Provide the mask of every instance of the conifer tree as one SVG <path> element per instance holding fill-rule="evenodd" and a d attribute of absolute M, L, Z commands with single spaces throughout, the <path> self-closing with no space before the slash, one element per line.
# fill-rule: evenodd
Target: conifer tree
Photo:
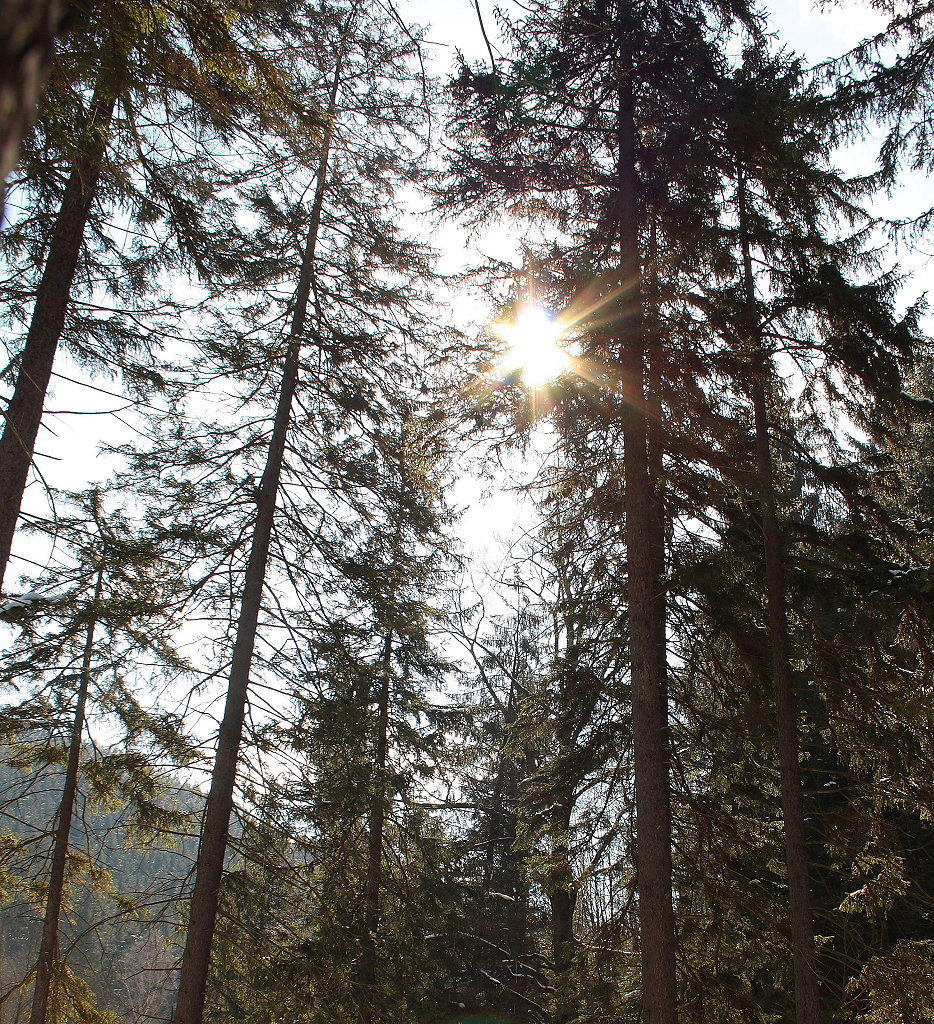
<path fill-rule="evenodd" d="M 934 52 L 934 7 L 926 0 L 875 0 L 871 6 L 889 19 L 885 28 L 840 57 L 828 61 L 820 68 L 847 113 L 851 132 L 856 136 L 864 134 L 866 113 L 884 128 L 885 134 L 880 150 L 879 183 L 888 188 L 896 187 L 903 169 L 928 175 L 934 166 L 934 80 L 931 69 Z M 934 208 L 929 207 L 907 218 L 903 225 L 914 231 L 925 231 L 931 224 Z"/>
<path fill-rule="evenodd" d="M 538 1020 L 546 1010 L 540 991 L 547 976 L 547 959 L 538 952 L 539 916 L 533 902 L 527 815 L 523 795 L 536 766 L 539 745 L 519 728 L 528 699 L 549 675 L 547 625 L 527 592 L 534 582 L 520 578 L 518 573 L 508 585 L 511 612 L 484 619 L 482 599 L 478 607 L 460 609 L 455 635 L 469 658 L 465 698 L 468 742 L 476 749 L 462 785 L 473 810 L 463 841 L 472 852 L 467 868 L 471 912 L 462 926 L 467 977 L 463 986 L 471 1009 L 504 1011 L 519 1020 Z"/>
<path fill-rule="evenodd" d="M 288 47 L 301 28 L 293 9 L 273 10 L 261 3 L 233 8 L 209 2 L 185 13 L 168 7 L 143 10 L 135 4 L 93 4 L 76 17 L 55 59 L 37 126 L 26 144 L 19 176 L 10 182 L 8 213 L 13 221 L 3 240 L 11 271 L 4 290 L 13 310 L 12 323 L 28 322 L 0 442 L 0 581 L 6 566 L 32 460 L 55 356 L 63 337 L 79 357 L 111 371 L 120 366 L 142 391 L 159 383 L 133 355 L 157 347 L 158 329 L 165 329 L 166 302 L 152 299 L 159 271 L 190 267 L 214 286 L 237 268 L 228 225 L 231 214 L 222 192 L 237 175 L 224 170 L 225 155 L 252 132 L 305 127 Z M 100 280 L 120 306 L 130 305 L 126 314 L 108 312 L 100 292 Z M 140 327 L 135 300 L 141 300 L 149 324 Z M 76 308 L 75 280 L 77 285 L 91 309 Z M 269 39 L 280 39 L 281 50 L 268 46 Z"/>
<path fill-rule="evenodd" d="M 41 736 L 46 720 L 52 725 L 58 702 L 71 713 L 71 722 L 62 728 L 66 736 L 62 790 L 55 818 L 44 901 L 43 926 L 33 986 L 31 1022 L 45 1024 L 54 1003 L 55 980 L 68 975 L 59 953 L 60 922 L 67 899 L 79 787 L 83 776 L 90 790 L 86 799 L 106 800 L 119 792 L 135 807 L 142 823 L 156 810 L 154 773 L 147 763 L 159 752 L 182 761 L 190 751 L 175 717 L 145 707 L 131 668 L 137 660 L 148 659 L 151 682 L 185 672 L 185 666 L 168 637 L 184 604 L 184 578 L 166 571 L 165 543 L 148 532 L 133 532 L 125 515 L 106 511 L 103 496 L 94 492 L 81 501 L 73 517 L 61 516 L 44 527 L 60 545 L 71 544 L 75 565 L 58 569 L 37 582 L 31 600 L 8 603 L 5 617 L 23 631 L 4 659 L 3 676 L 21 688 L 28 679 L 36 689 L 21 702 L 3 710 L 10 736 L 7 755 L 23 765 L 60 761 L 54 744 Z M 88 759 L 88 748 L 97 742 L 85 727 L 91 713 L 121 727 L 123 734 L 102 757 Z M 93 865 L 91 871 L 106 872 L 102 866 Z"/>
<path fill-rule="evenodd" d="M 557 1024 L 583 1019 L 598 1011 L 599 997 L 590 991 L 594 981 L 593 955 L 584 951 L 597 937 L 581 930 L 577 909 L 595 874 L 606 869 L 606 852 L 615 849 L 633 817 L 633 806 L 618 780 L 631 776 L 631 719 L 621 711 L 627 690 L 625 658 L 619 639 L 606 632 L 606 610 L 618 585 L 602 549 L 573 528 L 564 531 L 556 507 L 561 502 L 552 495 L 546 536 L 555 542 L 545 583 L 553 592 L 545 608 L 551 664 L 523 703 L 514 741 L 535 751 L 534 770 L 523 785 L 521 842 L 528 847 L 529 871 L 543 890 L 549 905 L 552 984 L 551 1019 Z"/>
<path fill-rule="evenodd" d="M 752 406 L 750 452 L 740 460 L 756 467 L 753 486 L 760 498 L 764 553 L 769 646 L 778 720 L 778 741 L 798 1020 L 818 1020 L 820 1009 L 815 961 L 806 829 L 784 578 L 782 528 L 777 517 L 776 444 L 785 459 L 806 458 L 818 473 L 822 457 L 798 440 L 797 451 L 789 450 L 790 423 L 780 443 L 772 417 L 782 403 L 771 362 L 774 349 L 792 350 L 810 386 L 804 393 L 814 424 L 824 420 L 827 412 L 815 394 L 820 383 L 828 403 L 844 405 L 849 415 L 863 417 L 865 407 L 889 407 L 900 402 L 899 365 L 910 358 L 917 344 L 912 310 L 901 322 L 893 315 L 885 285 L 854 286 L 845 275 L 872 263 L 860 247 L 860 236 L 832 238 L 840 223 L 852 225 L 860 216 L 855 189 L 826 166 L 827 133 L 834 131 L 833 112 L 813 91 L 795 90 L 799 73 L 795 64 L 766 58 L 761 49 L 749 49 L 737 77 L 726 122 L 726 152 L 733 154 L 734 169 L 723 168 L 734 181 L 736 222 L 723 230 L 736 239 L 736 296 L 718 295 L 719 310 L 712 313 L 713 289 L 699 304 L 716 318 L 726 315 L 746 369 L 743 376 Z M 851 461 L 849 467 L 823 471 L 826 482 L 867 511 L 873 503 L 861 474 Z M 759 304 L 752 248 L 758 265 L 768 267 L 770 302 Z M 837 284 L 819 290 L 798 285 L 814 277 Z M 745 491 L 750 485 L 739 476 L 736 483 Z M 840 320 L 841 304 L 846 306 L 848 320 Z"/>
<path fill-rule="evenodd" d="M 324 196 L 330 170 L 331 129 L 337 115 L 336 100 L 342 83 L 344 39 L 340 39 L 326 114 L 332 121 L 322 140 L 314 194 L 309 212 L 307 236 L 293 306 L 289 336 L 282 365 L 282 374 L 265 465 L 256 496 L 256 510 L 244 580 L 224 714 L 220 728 L 202 832 L 174 1019 L 177 1024 L 200 1024 L 203 1012 L 212 938 L 215 925 L 233 798 L 239 748 L 241 742 L 251 668 L 288 431 L 297 386 L 301 346 L 304 339 L 313 277 L 317 271 L 315 260 Z"/>
<path fill-rule="evenodd" d="M 315 1021 L 341 1016 L 362 1021 L 408 1020 L 444 1007 L 447 956 L 437 922 L 452 913 L 444 832 L 440 818 L 419 808 L 426 802 L 434 803 L 429 787 L 442 781 L 448 770 L 442 741 L 453 714 L 433 705 L 431 691 L 442 687 L 446 665 L 437 650 L 448 542 L 443 533 L 445 514 L 436 476 L 442 440 L 422 410 L 404 406 L 375 434 L 367 472 L 371 488 L 368 520 L 346 539 L 327 621 L 306 624 L 307 660 L 314 668 L 297 689 L 298 722 L 286 732 L 291 748 L 307 767 L 308 781 L 293 794 L 295 812 L 312 826 L 314 923 L 308 972 Z M 435 966 L 416 968 L 420 954 L 435 957 Z M 336 977 L 329 966 L 336 957 L 346 962 Z"/>
<path fill-rule="evenodd" d="M 151 448 L 130 452 L 129 478 L 150 497 L 168 522 L 200 518 L 225 529 L 226 542 L 194 553 L 204 584 L 197 594 L 206 618 L 220 625 L 207 642 L 232 649 L 229 683 L 203 830 L 176 1011 L 177 1020 L 201 1020 L 230 821 L 243 754 L 247 711 L 258 699 L 250 679 L 290 694 L 295 686 L 295 665 L 307 667 L 306 638 L 324 623 L 346 587 L 346 553 L 372 518 L 380 427 L 405 394 L 415 394 L 432 334 L 423 312 L 421 285 L 428 272 L 428 252 L 399 231 L 396 189 L 420 176 L 408 146 L 415 141 L 425 110 L 411 64 L 415 43 L 381 15 L 355 3 L 337 3 L 322 9 L 313 31 L 319 60 L 312 93 L 328 113 L 326 128 L 308 169 L 301 170 L 288 141 L 272 140 L 264 164 L 241 194 L 258 228 L 241 251 L 256 272 L 215 306 L 191 365 L 192 395 L 220 386 L 217 400 L 229 410 L 212 423 L 182 407 L 170 418 L 154 422 Z M 240 609 L 225 636 L 232 592 Z M 244 580 L 231 591 L 224 585 L 227 578 Z M 284 340 L 275 328 L 289 324 Z M 258 782 L 244 769 L 242 781 Z"/>
<path fill-rule="evenodd" d="M 771 361 L 764 348 L 754 279 L 746 183 L 746 153 L 738 153 L 736 179 L 739 247 L 742 263 L 742 285 L 745 321 L 745 336 L 750 346 L 750 386 L 753 411 L 756 474 L 758 481 L 766 581 L 766 597 L 772 681 L 775 690 L 778 749 L 779 753 L 794 970 L 796 1019 L 799 1024 L 818 1024 L 820 1017 L 819 989 L 815 963 L 813 918 L 811 910 L 810 881 L 806 844 L 797 719 L 793 687 L 781 537 L 778 521 L 767 398 L 772 378 Z"/>
<path fill-rule="evenodd" d="M 577 262 L 590 261 L 576 306 L 582 310 L 583 364 L 598 383 L 620 389 L 620 401 L 600 397 L 623 432 L 625 486 L 618 509 L 625 526 L 628 622 L 636 773 L 643 1005 L 648 1021 L 671 1022 L 676 1019 L 675 940 L 671 884 L 668 726 L 665 673 L 661 554 L 666 532 L 659 486 L 660 437 L 652 437 L 651 466 L 647 410 L 658 408 L 658 396 L 646 396 L 647 367 L 659 365 L 655 329 L 647 322 L 643 288 L 647 226 L 645 215 L 657 126 L 664 124 L 672 137 L 691 123 L 693 132 L 722 76 L 722 61 L 708 28 L 719 16 L 752 18 L 743 8 L 709 11 L 698 5 L 639 5 L 598 3 L 542 5 L 522 24 L 526 43 L 507 81 L 465 69 L 457 84 L 467 98 L 461 123 L 480 122 L 483 144 L 462 147 L 453 195 L 458 203 L 508 196 L 518 204 L 534 203 L 578 242 Z"/>

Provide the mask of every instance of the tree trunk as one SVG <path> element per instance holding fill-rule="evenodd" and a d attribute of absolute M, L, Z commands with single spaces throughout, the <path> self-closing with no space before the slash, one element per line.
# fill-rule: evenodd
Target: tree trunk
<path fill-rule="evenodd" d="M 103 568 L 98 571 L 84 648 L 65 778 L 54 839 L 51 868 L 36 975 L 33 991 L 30 1024 L 46 1024 L 52 967 L 57 956 L 59 926 L 71 830 L 78 785 L 78 777 L 87 698 L 89 690 L 97 609 L 102 592 Z"/>
<path fill-rule="evenodd" d="M 510 748 L 518 718 L 518 702 L 526 692 L 519 681 L 521 655 L 518 637 L 521 628 L 517 620 L 509 693 L 503 717 L 504 742 L 498 753 L 497 773 L 487 812 L 484 846 L 486 850 L 481 890 L 484 895 L 496 890 L 509 897 L 499 913 L 481 918 L 476 929 L 482 938 L 508 952 L 512 971 L 511 982 L 503 987 L 501 1005 L 504 1012 L 518 1024 L 529 1019 L 529 1007 L 535 1005 L 528 996 L 529 974 L 524 969 L 529 927 L 527 917 L 528 895 L 523 876 L 524 854 L 517 846 L 521 784 L 529 775 L 528 753 L 522 761 Z"/>
<path fill-rule="evenodd" d="M 214 934 L 242 732 L 249 683 L 285 447 L 296 387 L 325 188 L 341 69 L 339 58 L 330 94 L 328 126 L 324 134 L 307 237 L 297 286 L 289 339 L 266 462 L 257 497 L 257 510 L 236 632 L 226 701 L 204 817 L 174 1018 L 175 1024 L 201 1024 L 204 1006 L 212 940 Z"/>
<path fill-rule="evenodd" d="M 671 824 L 666 674 L 659 656 L 659 596 L 662 586 L 657 567 L 658 510 L 648 466 L 645 388 L 646 335 L 641 300 L 632 59 L 625 52 L 625 30 L 629 12 L 626 4 L 621 2 L 619 19 L 617 211 L 620 242 L 620 283 L 622 299 L 620 360 L 627 392 L 623 422 L 628 599 L 637 826 L 637 862 L 642 973 L 642 1007 L 644 1024 L 675 1024 L 677 1019 L 676 944 L 672 889 Z"/>
<path fill-rule="evenodd" d="M 578 984 L 573 975 L 576 947 L 573 921 L 577 898 L 577 890 L 571 867 L 568 840 L 571 817 L 571 796 L 563 792 L 556 800 L 552 810 L 550 862 L 546 882 L 551 914 L 552 957 L 554 965 L 555 1005 L 553 1024 L 567 1024 L 579 1018 Z"/>
<path fill-rule="evenodd" d="M 789 896 L 797 1024 L 820 1024 L 819 986 L 815 962 L 813 921 L 811 908 L 809 866 L 805 834 L 803 797 L 799 760 L 798 731 L 789 648 L 785 585 L 780 533 L 777 517 L 766 393 L 770 362 L 764 349 L 756 302 L 750 245 L 744 176 L 741 168 L 738 177 L 738 210 L 743 263 L 745 312 L 754 365 L 749 376 L 754 416 L 756 463 L 759 485 L 766 582 L 766 596 L 772 677 L 776 702 L 777 736 Z"/>
<path fill-rule="evenodd" d="M 364 930 L 358 976 L 358 1024 L 380 1024 L 384 1016 L 375 1005 L 378 934 L 381 914 L 382 858 L 386 805 L 386 775 L 392 647 L 392 632 L 386 638 L 381 663 L 381 676 L 378 700 L 374 760 L 374 783 L 368 816 L 367 862 L 365 888 Z"/>
<path fill-rule="evenodd" d="M 61 17 L 62 7 L 60 0 L 0 0 L 0 83 L 0 222 L 4 206 L 4 180 L 17 162 L 22 136 L 32 121 L 35 109 L 46 80 L 46 75 Z"/>
<path fill-rule="evenodd" d="M 14 391 L 7 408 L 0 446 L 0 584 L 4 577 L 32 460 L 53 365 L 63 331 L 74 278 L 103 160 L 107 132 L 115 105 L 116 89 L 106 89 L 99 81 L 92 101 L 87 130 L 93 141 L 89 157 L 71 171 L 54 228 L 43 273 L 37 289 L 32 318 L 21 357 Z"/>
<path fill-rule="evenodd" d="M 667 593 L 664 585 L 666 529 L 663 472 L 662 406 L 661 397 L 662 373 L 662 341 L 659 323 L 660 298 L 658 276 L 658 249 L 656 224 L 653 218 L 650 228 L 646 281 L 647 285 L 646 305 L 649 311 L 649 322 L 646 326 L 646 335 L 649 340 L 648 352 L 646 409 L 647 413 L 647 467 L 652 487 L 652 511 L 651 515 L 653 572 L 657 581 L 655 600 L 656 653 L 658 660 L 659 679 L 667 680 Z M 666 745 L 670 747 L 670 732 L 668 728 L 667 688 L 664 684 L 660 690 L 666 733 Z"/>

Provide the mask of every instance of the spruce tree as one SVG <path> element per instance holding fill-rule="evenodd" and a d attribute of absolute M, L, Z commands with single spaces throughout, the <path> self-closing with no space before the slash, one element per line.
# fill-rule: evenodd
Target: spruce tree
<path fill-rule="evenodd" d="M 196 596 L 206 620 L 215 624 L 205 643 L 232 652 L 228 689 L 202 836 L 176 1014 L 178 1020 L 200 1020 L 209 978 L 210 947 L 223 881 L 228 828 L 238 785 L 260 785 L 253 773 L 265 750 L 243 742 L 248 709 L 272 691 L 291 693 L 309 658 L 303 639 L 327 622 L 345 587 L 346 553 L 372 518 L 381 425 L 398 409 L 401 395 L 416 395 L 434 330 L 425 317 L 422 283 L 428 275 L 428 251 L 400 232 L 397 190 L 420 177 L 412 152 L 425 112 L 420 83 L 411 70 L 415 43 L 379 14 L 340 2 L 322 10 L 313 30 L 319 64 L 306 72 L 328 123 L 306 169 L 296 170 L 307 149 L 273 138 L 264 152 L 268 162 L 243 186 L 242 199 L 257 228 L 240 253 L 254 273 L 213 306 L 191 363 L 174 371 L 191 375 L 190 394 L 174 415 L 152 422 L 152 444 L 132 451 L 127 475 L 153 502 L 168 523 L 200 518 L 226 531 L 223 544 L 193 552 L 203 583 Z M 223 410 L 214 422 L 199 413 L 199 394 L 212 394 Z M 288 323 L 284 339 L 276 328 Z"/>
<path fill-rule="evenodd" d="M 80 358 L 111 371 L 120 366 L 143 392 L 160 382 L 135 355 L 153 350 L 172 303 L 152 298 L 159 272 L 188 267 L 217 287 L 222 272 L 238 272 L 228 224 L 232 213 L 222 194 L 236 176 L 223 168 L 238 140 L 256 132 L 303 126 L 288 47 L 300 30 L 295 11 L 206 3 L 195 11 L 143 10 L 134 4 L 92 5 L 77 16 L 56 56 L 36 127 L 25 148 L 19 176 L 11 180 L 8 213 L 17 208 L 3 242 L 11 270 L 5 288 L 15 323 L 27 322 L 0 445 L 0 581 L 5 571 L 33 455 L 55 356 L 63 338 Z M 120 310 L 109 314 L 97 280 L 102 280 Z M 75 277 L 91 311 L 76 307 Z M 261 41 L 264 35 L 280 41 L 278 52 Z M 141 311 L 146 310 L 148 326 L 139 325 Z"/>
<path fill-rule="evenodd" d="M 341 1016 L 361 1021 L 414 1020 L 421 1014 L 444 1012 L 448 955 L 438 922 L 452 913 L 444 826 L 439 816 L 419 807 L 436 801 L 430 789 L 449 773 L 443 738 L 456 713 L 435 705 L 432 692 L 443 688 L 447 667 L 439 652 L 449 543 L 443 532 L 446 516 L 436 474 L 444 443 L 423 410 L 405 406 L 377 432 L 367 471 L 371 486 L 368 521 L 346 538 L 327 621 L 304 625 L 310 671 L 296 689 L 298 720 L 285 734 L 296 757 L 307 766 L 308 782 L 294 789 L 294 813 L 310 823 L 315 912 L 308 973 L 315 996 L 312 1011 L 317 1021 Z M 329 966 L 335 958 L 346 961 L 336 977 Z M 419 956 L 431 956 L 438 962 L 417 968 Z"/>
<path fill-rule="evenodd" d="M 33 532 L 47 532 L 60 545 L 70 544 L 73 564 L 57 567 L 35 583 L 32 599 L 8 603 L 5 617 L 23 632 L 4 658 L 3 675 L 20 689 L 28 680 L 34 692 L 3 710 L 10 736 L 6 754 L 15 764 L 40 767 L 61 762 L 64 768 L 44 890 L 43 926 L 33 984 L 31 1022 L 44 1024 L 63 997 L 54 986 L 67 980 L 70 972 L 59 951 L 60 924 L 69 893 L 68 875 L 74 873 L 74 836 L 82 778 L 86 787 L 85 802 L 111 800 L 118 792 L 135 809 L 140 824 L 157 812 L 155 768 L 149 764 L 160 754 L 183 761 L 190 752 L 176 717 L 145 705 L 146 698 L 132 672 L 137 661 L 148 661 L 149 685 L 184 673 L 186 666 L 169 639 L 185 601 L 184 580 L 165 556 L 166 541 L 147 529 L 135 530 L 125 514 L 106 509 L 107 499 L 95 491 L 81 500 L 72 517 L 61 514 L 54 522 L 34 525 Z M 44 729 L 57 729 L 58 704 L 72 719 L 61 727 L 66 737 L 64 752 L 57 751 L 53 736 L 43 737 Z M 89 754 L 102 740 L 86 727 L 92 714 L 96 733 L 103 718 L 113 737 L 102 755 Z M 92 863 L 90 873 L 106 876 L 106 866 Z M 129 897 L 122 908 L 129 913 Z"/>
<path fill-rule="evenodd" d="M 826 163 L 827 141 L 837 127 L 834 109 L 815 93 L 800 87 L 799 69 L 793 62 L 767 59 L 760 48 L 749 48 L 735 80 L 726 117 L 725 154 L 731 154 L 735 166 L 722 169 L 733 180 L 736 223 L 723 227 L 725 237 L 735 238 L 736 282 L 726 294 L 709 289 L 698 305 L 709 316 L 715 334 L 719 317 L 726 316 L 733 347 L 746 369 L 729 373 L 748 388 L 751 411 L 749 450 L 739 457 L 735 482 L 742 492 L 759 493 L 769 645 L 778 721 L 778 742 L 795 975 L 796 1009 L 799 1019 L 818 1020 L 819 1009 L 804 806 L 785 582 L 783 526 L 779 523 L 775 467 L 779 460 L 803 460 L 850 504 L 855 503 L 879 521 L 861 466 L 849 459 L 823 423 L 835 405 L 866 424 L 866 408 L 889 408 L 900 403 L 900 367 L 917 347 L 913 311 L 900 321 L 893 313 L 887 284 L 857 286 L 847 276 L 873 266 L 871 255 L 862 250 L 860 231 L 847 238 L 840 227 L 866 221 L 856 204 L 859 187 L 838 177 Z M 780 427 L 773 418 L 784 405 L 771 360 L 776 349 L 792 352 L 806 382 L 801 404 L 810 406 L 810 422 L 817 427 L 814 435 L 793 440 L 793 419 Z M 755 264 L 768 268 L 767 301 L 757 299 Z M 821 468 L 824 455 L 809 447 L 819 435 L 826 442 L 834 467 Z M 802 509 L 792 511 L 793 531 L 802 536 Z M 755 466 L 754 476 L 744 480 L 741 466 Z M 821 288 L 804 285 L 806 279 L 823 281 Z M 720 504 L 732 524 L 736 515 Z"/>
<path fill-rule="evenodd" d="M 781 537 L 778 523 L 767 397 L 772 379 L 772 368 L 763 344 L 753 270 L 746 187 L 745 153 L 737 157 L 737 187 L 738 239 L 742 264 L 742 282 L 746 337 L 750 345 L 750 384 L 764 554 L 769 641 L 772 657 L 771 671 L 776 700 L 777 742 L 781 769 L 781 783 L 795 984 L 795 1003 L 797 1024 L 818 1024 L 820 1013 L 818 981 L 815 964 L 814 935 L 799 756 L 798 731 L 790 653 Z"/>
<path fill-rule="evenodd" d="M 599 1014 L 600 1000 L 619 996 L 607 985 L 599 994 L 591 991 L 604 966 L 591 950 L 600 948 L 601 936 L 582 922 L 577 905 L 592 895 L 592 877 L 608 870 L 608 851 L 616 851 L 629 830 L 635 807 L 619 781 L 633 774 L 631 717 L 620 709 L 628 704 L 627 666 L 620 639 L 607 632 L 606 612 L 620 586 L 599 545 L 572 528 L 563 530 L 556 506 L 561 503 L 552 496 L 546 536 L 555 543 L 548 559 L 544 616 L 551 662 L 524 702 L 516 731 L 516 742 L 535 752 L 534 769 L 522 788 L 522 847 L 528 846 L 529 869 L 549 902 L 552 984 L 551 1019 L 560 1024 Z M 622 935 L 616 940 L 625 947 L 635 946 L 635 936 Z"/>
<path fill-rule="evenodd" d="M 548 676 L 549 645 L 547 624 L 528 592 L 533 582 L 518 575 L 501 585 L 512 607 L 507 614 L 483 617 L 484 599 L 475 607 L 460 609 L 455 635 L 467 656 L 463 698 L 466 717 L 466 743 L 471 753 L 461 785 L 472 812 L 464 831 L 469 910 L 461 927 L 466 970 L 460 998 L 478 1012 L 505 1012 L 519 1020 L 538 1020 L 547 1010 L 540 992 L 547 976 L 547 958 L 539 952 L 541 921 L 532 894 L 529 827 L 524 795 L 537 766 L 539 740 L 519 728 L 528 700 Z"/>
<path fill-rule="evenodd" d="M 174 1019 L 177 1024 L 198 1024 L 202 1020 L 212 938 L 215 925 L 241 739 L 258 622 L 287 437 L 297 385 L 301 347 L 306 331 L 307 312 L 316 268 L 315 257 L 325 191 L 330 171 L 331 125 L 322 139 L 314 195 L 309 212 L 307 235 L 293 305 L 289 336 L 284 355 L 272 430 L 263 471 L 256 496 L 256 511 L 243 585 L 224 714 L 221 723 L 202 831 Z M 342 83 L 344 38 L 339 40 L 327 113 L 332 123 L 337 116 L 336 100 Z"/>
<path fill-rule="evenodd" d="M 931 64 L 934 53 L 934 8 L 925 0 L 876 0 L 871 6 L 889 19 L 886 27 L 842 56 L 827 61 L 817 69 L 834 90 L 847 116 L 850 132 L 857 137 L 865 134 L 867 113 L 885 132 L 879 154 L 878 182 L 886 188 L 896 188 L 904 171 L 929 174 L 934 164 L 934 147 L 932 143 L 934 86 Z M 897 223 L 913 232 L 923 232 L 929 227 L 934 216 L 934 208 L 927 207 Z"/>
<path fill-rule="evenodd" d="M 659 396 L 645 394 L 650 367 L 659 367 L 658 334 L 648 318 L 643 284 L 648 230 L 646 211 L 653 174 L 652 156 L 663 149 L 652 135 L 691 138 L 687 126 L 709 117 L 712 98 L 722 80 L 723 62 L 709 28 L 721 15 L 751 17 L 746 10 L 708 11 L 697 5 L 541 5 L 522 25 L 523 46 L 506 81 L 465 68 L 456 85 L 465 97 L 459 125 L 480 125 L 482 143 L 462 146 L 454 176 L 454 202 L 512 199 L 517 205 L 534 203 L 577 243 L 576 259 L 584 282 L 574 303 L 565 298 L 565 319 L 578 322 L 583 366 L 596 384 L 620 393 L 597 398 L 621 426 L 625 465 L 618 517 L 625 522 L 628 628 L 634 723 L 644 1013 L 653 1021 L 673 1021 L 676 1015 L 675 942 L 671 881 L 668 726 L 664 647 L 663 548 L 666 530 L 659 472 L 662 438 L 655 432 L 649 444 L 648 413 L 659 408 Z"/>

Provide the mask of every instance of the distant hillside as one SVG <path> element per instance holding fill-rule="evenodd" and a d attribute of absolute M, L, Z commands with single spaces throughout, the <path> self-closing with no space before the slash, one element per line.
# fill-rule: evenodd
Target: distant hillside
<path fill-rule="evenodd" d="M 170 1010 L 178 955 L 178 901 L 196 857 L 200 795 L 170 778 L 143 809 L 94 803 L 86 797 L 93 787 L 85 776 L 72 830 L 69 895 L 62 921 L 61 951 L 76 980 L 86 985 L 100 1010 L 114 1012 L 127 1021 L 164 1018 Z M 29 989 L 23 982 L 32 968 L 38 947 L 51 836 L 61 791 L 63 768 L 46 764 L 30 769 L 10 765 L 15 753 L 8 748 L 0 754 L 0 991 L 0 1024 L 16 1024 L 29 1018 Z"/>

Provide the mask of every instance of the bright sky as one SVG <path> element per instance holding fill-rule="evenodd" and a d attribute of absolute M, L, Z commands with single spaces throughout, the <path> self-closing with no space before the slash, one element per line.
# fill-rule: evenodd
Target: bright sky
<path fill-rule="evenodd" d="M 127 437 L 127 428 L 114 416 L 77 415 L 73 411 L 120 409 L 121 401 L 70 383 L 57 375 L 39 439 L 38 467 L 54 486 L 78 489 L 109 474 L 109 462 L 95 455 L 100 442 Z M 810 63 L 840 54 L 885 24 L 867 5 L 856 0 L 820 8 L 806 0 L 771 0 L 769 6 L 775 31 L 788 47 L 802 53 Z M 452 67 L 458 49 L 470 60 L 489 60 L 473 0 L 396 0 L 401 15 L 428 26 L 426 53 L 430 70 L 442 76 Z M 514 235 L 500 228 L 473 239 L 453 224 L 432 228 L 432 241 L 442 252 L 442 269 L 451 272 L 478 261 L 483 254 L 509 259 L 516 251 Z M 463 523 L 466 534 L 490 540 L 489 523 L 495 523 L 500 533 L 513 534 L 521 514 L 514 497 L 492 485 L 490 497 L 478 501 L 478 484 L 471 480 L 457 490 L 456 501 L 473 507 Z M 492 314 L 476 296 L 454 301 L 449 314 L 457 323 L 481 322 Z M 908 212 L 918 193 L 903 189 L 902 195 L 883 201 L 887 211 Z M 59 357 L 55 368 L 58 374 L 85 380 L 87 376 L 66 358 Z M 487 31 L 495 41 L 496 24 L 490 0 L 480 0 Z M 853 152 L 849 159 L 871 162 L 872 144 L 868 142 Z M 93 383 L 102 389 L 120 391 L 119 382 L 97 379 Z M 41 488 L 33 484 L 30 503 L 41 502 Z M 7 585 L 13 586 L 21 562 L 11 568 Z M 520 13 L 518 6 L 509 0 L 502 0 L 506 11 Z M 923 256 L 915 253 L 908 258 L 919 266 Z M 19 539 L 15 548 L 28 555 Z"/>
<path fill-rule="evenodd" d="M 827 3 L 819 5 L 808 0 L 771 0 L 765 5 L 775 32 L 788 48 L 800 54 L 812 65 L 832 56 L 838 56 L 885 26 L 885 19 L 863 0 L 847 0 L 841 3 Z"/>

